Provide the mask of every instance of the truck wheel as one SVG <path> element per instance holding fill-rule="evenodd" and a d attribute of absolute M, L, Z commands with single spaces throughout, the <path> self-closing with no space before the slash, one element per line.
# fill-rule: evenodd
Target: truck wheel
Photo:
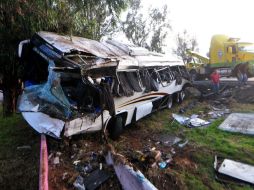
<path fill-rule="evenodd" d="M 116 118 L 111 121 L 113 122 L 110 122 L 108 127 L 109 137 L 113 140 L 115 140 L 119 138 L 123 131 L 123 121 L 122 117 L 118 116 L 116 116 Z"/>

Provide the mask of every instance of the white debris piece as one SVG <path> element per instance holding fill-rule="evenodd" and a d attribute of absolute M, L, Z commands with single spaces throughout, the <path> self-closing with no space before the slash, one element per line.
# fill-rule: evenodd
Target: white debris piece
<path fill-rule="evenodd" d="M 115 162 L 113 157 L 115 156 L 110 152 L 109 151 L 106 157 L 106 161 L 108 165 L 113 165 L 114 169 L 119 180 L 124 190 L 157 190 L 157 188 L 142 174 L 139 170 L 135 171 L 134 171 L 133 167 L 130 166 L 126 164 L 119 162 Z"/>
<path fill-rule="evenodd" d="M 254 166 L 253 166 L 239 162 L 228 159 L 224 159 L 218 169 L 217 166 L 217 159 L 216 157 L 214 166 L 220 174 L 224 174 L 224 175 L 232 177 L 249 183 L 254 184 Z"/>
<path fill-rule="evenodd" d="M 243 134 L 247 134 L 254 135 L 254 113 L 233 113 L 229 115 L 219 127 L 219 129 L 232 132 L 238 132 Z"/>
<path fill-rule="evenodd" d="M 60 164 L 60 160 L 58 156 L 54 158 L 53 163 L 55 165 Z"/>
<path fill-rule="evenodd" d="M 210 124 L 210 122 L 199 118 L 195 115 L 191 118 L 184 116 L 176 114 L 172 114 L 173 118 L 179 123 L 182 125 L 185 125 L 191 127 L 198 127 L 205 126 Z"/>

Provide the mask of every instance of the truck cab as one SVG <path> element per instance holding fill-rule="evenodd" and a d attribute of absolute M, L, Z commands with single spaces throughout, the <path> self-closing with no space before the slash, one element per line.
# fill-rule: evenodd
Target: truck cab
<path fill-rule="evenodd" d="M 198 58 L 201 62 L 194 68 L 190 68 L 190 73 L 195 75 L 200 77 L 198 78 L 206 78 L 211 74 L 214 69 L 218 70 L 221 76 L 234 76 L 234 71 L 237 65 L 248 62 L 249 63 L 247 75 L 252 76 L 254 75 L 254 44 L 249 42 L 240 42 L 240 38 L 232 38 L 225 35 L 214 35 L 211 39 L 210 47 L 208 57 L 203 56 L 196 52 L 187 51 L 188 54 L 194 58 Z"/>

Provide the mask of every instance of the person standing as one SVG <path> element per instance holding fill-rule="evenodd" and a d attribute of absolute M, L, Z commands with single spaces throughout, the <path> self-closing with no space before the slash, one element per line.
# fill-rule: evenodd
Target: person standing
<path fill-rule="evenodd" d="M 214 93 L 218 94 L 219 92 L 220 80 L 220 76 L 217 70 L 214 70 L 212 74 L 210 76 L 211 80 Z"/>
<path fill-rule="evenodd" d="M 235 73 L 239 83 L 239 86 L 242 86 L 247 84 L 248 76 L 248 74 L 247 76 L 248 72 L 249 62 L 245 62 L 247 63 L 241 63 L 236 66 L 234 70 Z"/>
<path fill-rule="evenodd" d="M 242 75 L 243 73 L 242 81 L 243 85 L 246 85 L 247 83 L 248 77 L 247 73 L 248 75 L 248 72 L 249 62 L 247 62 L 242 65 L 244 65 L 242 69 Z"/>

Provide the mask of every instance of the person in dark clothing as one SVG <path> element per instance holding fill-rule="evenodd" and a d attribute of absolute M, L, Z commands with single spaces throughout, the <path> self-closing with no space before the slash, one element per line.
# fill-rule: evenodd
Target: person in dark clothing
<path fill-rule="evenodd" d="M 247 62 L 243 64 L 242 72 L 243 74 L 242 82 L 245 86 L 247 83 L 248 77 L 247 73 L 248 75 L 248 72 L 249 62 Z"/>
<path fill-rule="evenodd" d="M 247 84 L 248 76 L 248 72 L 249 62 L 245 62 L 247 63 L 242 63 L 236 66 L 234 70 L 234 71 L 239 82 L 239 84 L 240 86 L 245 85 Z"/>

